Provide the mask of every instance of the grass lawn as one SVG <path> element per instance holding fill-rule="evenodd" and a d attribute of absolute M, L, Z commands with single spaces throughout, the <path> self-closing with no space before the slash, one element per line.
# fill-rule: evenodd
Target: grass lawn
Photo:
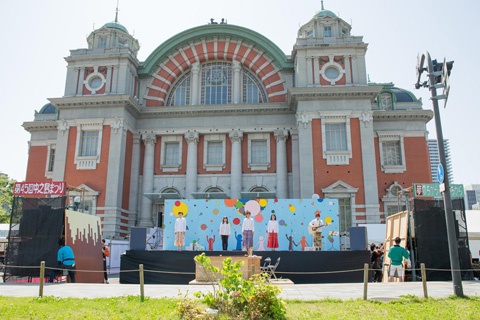
<path fill-rule="evenodd" d="M 346 301 L 327 299 L 316 301 L 287 301 L 287 319 L 426 319 L 480 319 L 480 297 L 463 298 L 431 299 L 427 300 L 414 297 L 405 297 L 405 298 L 388 302 L 353 300 Z M 147 299 L 142 303 L 137 296 L 96 299 L 86 299 L 46 297 L 42 299 L 34 298 L 0 297 L 0 319 L 7 319 L 179 319 L 175 313 L 176 299 Z"/>

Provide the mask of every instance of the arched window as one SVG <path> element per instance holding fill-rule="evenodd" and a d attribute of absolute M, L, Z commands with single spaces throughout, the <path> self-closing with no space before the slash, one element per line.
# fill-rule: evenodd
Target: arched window
<path fill-rule="evenodd" d="M 175 85 L 171 91 L 170 95 L 167 101 L 166 106 L 182 106 L 190 104 L 190 83 L 191 81 L 190 72 L 185 73 Z"/>
<path fill-rule="evenodd" d="M 264 91 L 261 86 L 259 80 L 252 73 L 245 69 L 243 69 L 243 102 L 247 104 L 260 103 L 266 103 L 266 96 Z"/>
<path fill-rule="evenodd" d="M 385 92 L 381 94 L 381 101 L 380 106 L 382 110 L 393 110 L 393 106 L 392 97 L 391 93 Z"/>
<path fill-rule="evenodd" d="M 268 190 L 267 189 L 263 187 L 258 187 L 258 186 L 253 188 L 249 191 L 252 192 L 268 192 Z"/>
<path fill-rule="evenodd" d="M 179 106 L 190 105 L 193 100 L 193 104 L 206 105 L 230 104 L 234 103 L 255 104 L 268 102 L 266 92 L 261 82 L 255 73 L 246 68 L 242 68 L 238 81 L 233 79 L 233 62 L 223 61 L 216 62 L 208 62 L 201 65 L 198 76 L 192 75 L 191 71 L 186 72 L 173 86 L 167 97 L 166 106 Z M 235 94 L 239 101 L 233 101 Z M 191 86 L 195 86 L 198 90 L 193 90 Z M 198 91 L 198 96 L 191 96 Z"/>
<path fill-rule="evenodd" d="M 201 82 L 201 105 L 222 104 L 230 104 L 232 95 L 232 68 L 231 63 L 225 62 L 215 62 L 202 65 Z"/>

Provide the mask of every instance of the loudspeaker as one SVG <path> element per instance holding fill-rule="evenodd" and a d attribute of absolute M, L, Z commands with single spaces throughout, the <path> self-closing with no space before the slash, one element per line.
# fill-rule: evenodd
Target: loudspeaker
<path fill-rule="evenodd" d="M 364 227 L 350 227 L 350 250 L 355 251 L 361 251 L 368 250 L 368 242 L 367 231 L 366 227 L 362 226 Z"/>
<path fill-rule="evenodd" d="M 130 241 L 130 250 L 145 250 L 146 244 L 146 228 L 142 227 L 133 227 L 131 228 Z"/>

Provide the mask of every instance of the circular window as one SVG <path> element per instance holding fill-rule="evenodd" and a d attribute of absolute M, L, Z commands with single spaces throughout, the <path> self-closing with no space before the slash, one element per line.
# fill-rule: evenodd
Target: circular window
<path fill-rule="evenodd" d="M 89 85 L 92 89 L 97 89 L 101 87 L 103 83 L 101 78 L 99 77 L 95 77 L 90 80 Z"/>
<path fill-rule="evenodd" d="M 339 76 L 339 72 L 337 68 L 333 67 L 328 67 L 325 71 L 325 76 L 329 79 L 333 80 L 337 78 Z"/>
<path fill-rule="evenodd" d="M 394 196 L 398 196 L 398 194 L 401 190 L 402 189 L 398 186 L 394 186 L 390 189 L 390 193 Z"/>

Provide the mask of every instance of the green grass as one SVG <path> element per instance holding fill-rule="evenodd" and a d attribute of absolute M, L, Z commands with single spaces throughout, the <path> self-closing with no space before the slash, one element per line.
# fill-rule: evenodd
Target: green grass
<path fill-rule="evenodd" d="M 464 298 L 453 297 L 444 299 L 422 299 L 411 296 L 407 296 L 387 303 L 373 300 L 350 300 L 346 301 L 330 299 L 311 301 L 287 300 L 287 319 L 403 319 L 480 319 L 480 298 L 476 297 Z M 5 297 L 0 297 L 0 319 L 156 319 L 179 319 L 175 314 L 175 307 L 178 300 L 166 298 L 160 299 L 147 299 L 142 303 L 137 296 L 120 297 L 116 298 L 88 299 L 46 297 L 42 299 Z"/>

